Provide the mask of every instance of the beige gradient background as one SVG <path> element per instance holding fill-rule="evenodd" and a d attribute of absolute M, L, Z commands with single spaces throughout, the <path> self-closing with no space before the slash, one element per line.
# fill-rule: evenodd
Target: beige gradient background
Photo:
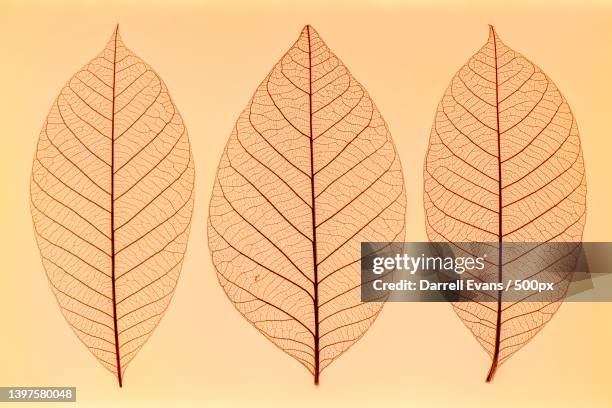
<path fill-rule="evenodd" d="M 484 382 L 490 360 L 447 304 L 389 304 L 364 338 L 323 373 L 320 387 L 313 386 L 311 374 L 254 330 L 234 309 L 219 286 L 209 256 L 206 239 L 207 208 L 217 162 L 234 122 L 260 81 L 294 41 L 305 23 L 312 24 L 370 93 L 388 123 L 401 157 L 408 191 L 407 241 L 426 240 L 422 202 L 422 165 L 435 108 L 453 73 L 487 40 L 487 23 L 495 24 L 501 39 L 539 65 L 560 87 L 578 119 L 587 169 L 588 211 L 585 241 L 612 241 L 611 135 L 612 105 L 612 3 L 600 1 L 492 2 L 309 1 L 293 2 L 164 2 L 160 1 L 23 3 L 0 0 L 0 228 L 0 386 L 77 386 L 79 407 L 230 407 L 234 406 L 291 407 L 393 406 L 412 407 L 612 407 L 612 304 L 566 304 L 536 338 L 501 367 L 492 385 Z M 40 128 L 57 93 L 68 78 L 102 49 L 118 21 L 125 44 L 156 69 L 165 81 L 189 129 L 196 167 L 196 205 L 188 250 L 174 300 L 156 332 L 128 368 L 123 389 L 74 336 L 61 315 L 46 280 L 35 243 L 29 210 L 29 182 L 31 162 Z"/>

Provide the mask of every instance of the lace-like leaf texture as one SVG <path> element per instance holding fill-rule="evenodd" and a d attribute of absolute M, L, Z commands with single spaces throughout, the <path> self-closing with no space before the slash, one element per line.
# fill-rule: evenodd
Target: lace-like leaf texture
<path fill-rule="evenodd" d="M 210 204 L 209 227 L 209 244 L 220 283 L 237 310 L 268 339 L 307 368 L 317 384 L 320 372 L 358 340 L 375 320 L 384 302 L 360 303 L 360 241 L 402 241 L 404 236 L 405 194 L 400 162 L 386 124 L 368 94 L 327 46 L 312 27 L 306 26 L 295 43 L 267 75 L 238 119 L 221 158 Z"/>
<path fill-rule="evenodd" d="M 193 204 L 194 169 L 186 129 L 164 83 L 149 66 L 124 46 L 117 28 L 103 51 L 74 75 L 63 88 L 54 103 L 41 131 L 31 176 L 31 208 L 37 241 L 50 284 L 63 314 L 75 333 L 104 367 L 116 375 L 120 386 L 125 369 L 157 326 L 171 299 L 179 275 L 188 237 Z"/>
<path fill-rule="evenodd" d="M 566 100 L 555 85 L 541 69 L 502 42 L 492 26 L 487 42 L 454 76 L 438 107 L 431 133 L 424 171 L 424 200 L 429 238 L 433 241 L 464 242 L 581 242 L 585 220 L 586 186 L 584 167 L 577 124 Z M 461 302 L 453 305 L 457 314 L 492 358 L 492 364 L 486 381 L 491 381 L 498 367 L 536 335 L 551 318 L 559 307 L 571 276 L 552 271 L 552 265 L 574 254 L 546 254 L 537 260 L 542 269 L 539 273 L 559 273 L 562 279 L 557 295 L 546 302 L 504 301 L 502 293 L 490 302 Z M 486 281 L 501 281 L 510 254 L 504 254 L 502 250 L 497 261 L 489 259 L 493 269 L 476 278 Z M 563 271 L 571 270 L 572 266 L 565 265 Z M 528 255 L 514 254 L 515 259 Z"/>

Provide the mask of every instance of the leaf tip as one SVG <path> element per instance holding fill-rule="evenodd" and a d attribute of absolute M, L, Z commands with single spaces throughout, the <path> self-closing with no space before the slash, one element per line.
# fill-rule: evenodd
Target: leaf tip
<path fill-rule="evenodd" d="M 119 23 L 116 23 L 116 24 L 110 39 L 109 42 L 109 44 L 115 44 L 116 42 L 117 41 L 121 39 L 119 32 Z"/>
<path fill-rule="evenodd" d="M 501 40 L 495 28 L 492 24 L 489 24 L 489 41 L 494 41 L 501 42 Z"/>
<path fill-rule="evenodd" d="M 489 29 L 489 38 L 495 38 L 497 36 L 496 31 L 493 25 L 491 24 L 488 25 Z"/>
<path fill-rule="evenodd" d="M 301 34 L 302 37 L 310 38 L 311 39 L 317 37 L 319 37 L 317 32 L 312 25 L 308 24 L 306 24 L 303 28 Z"/>

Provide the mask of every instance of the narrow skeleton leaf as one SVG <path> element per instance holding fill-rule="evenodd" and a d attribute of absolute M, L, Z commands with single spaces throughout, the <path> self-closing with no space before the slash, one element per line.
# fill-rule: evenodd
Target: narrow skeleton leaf
<path fill-rule="evenodd" d="M 103 51 L 69 80 L 54 103 L 41 131 L 33 166 L 31 182 L 31 209 L 39 248 L 50 284 L 63 314 L 75 333 L 104 367 L 116 375 L 120 386 L 126 368 L 157 326 L 171 299 L 179 275 L 188 237 L 193 204 L 194 169 L 186 129 L 164 83 L 149 66 L 124 46 L 117 28 Z"/>
<path fill-rule="evenodd" d="M 492 380 L 497 368 L 536 335 L 552 317 L 559 307 L 571 276 L 561 273 L 572 269 L 567 263 L 558 270 L 559 261 L 564 262 L 573 254 L 550 254 L 538 259 L 531 254 L 505 254 L 502 242 L 580 242 L 585 221 L 586 186 L 583 161 L 577 124 L 565 99 L 555 85 L 540 68 L 504 44 L 491 26 L 488 41 L 454 76 L 439 105 L 432 128 L 424 171 L 424 200 L 429 238 L 433 241 L 468 242 L 491 242 L 500 247 L 499 256 L 488 259 L 489 269 L 476 279 L 495 282 L 504 280 L 504 267 L 510 262 L 522 262 L 518 258 L 529 256 L 542 268 L 539 273 L 556 273 L 560 275 L 561 296 L 553 297 L 550 301 L 530 302 L 527 295 L 521 302 L 505 302 L 501 291 L 489 302 L 462 302 L 453 304 L 454 310 L 493 359 L 487 380 Z"/>
<path fill-rule="evenodd" d="M 306 26 L 295 43 L 267 75 L 238 119 L 221 158 L 211 200 L 208 230 L 210 247 L 220 283 L 237 310 L 268 339 L 307 368 L 318 384 L 320 372 L 361 338 L 380 312 L 384 302 L 360 303 L 360 241 L 402 241 L 404 236 L 405 194 L 400 162 L 386 124 L 368 94 L 327 46 L 312 27 Z"/>

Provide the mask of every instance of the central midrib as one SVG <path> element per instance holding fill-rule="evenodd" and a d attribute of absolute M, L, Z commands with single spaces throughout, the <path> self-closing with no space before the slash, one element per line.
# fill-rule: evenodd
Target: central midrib
<path fill-rule="evenodd" d="M 114 340 L 116 360 L 117 376 L 120 388 L 122 386 L 122 377 L 120 356 L 119 347 L 117 313 L 116 289 L 115 280 L 115 239 L 114 216 L 114 145 L 115 123 L 115 88 L 117 46 L 118 26 L 115 31 L 113 50 L 113 68 L 112 91 L 111 132 L 111 145 L 110 188 L 110 209 L 111 249 L 111 277 L 113 318 Z"/>
<path fill-rule="evenodd" d="M 497 142 L 498 178 L 498 282 L 502 282 L 503 275 L 502 270 L 502 241 L 503 237 L 502 216 L 503 207 L 502 198 L 501 139 L 499 112 L 499 92 L 498 69 L 498 60 L 496 38 L 496 33 L 491 26 L 491 31 L 493 43 L 495 70 L 495 95 L 496 99 L 495 103 L 496 115 Z M 502 318 L 501 320 L 502 309 L 502 291 L 498 291 L 497 296 L 497 308 L 495 342 L 491 368 L 487 377 L 487 383 L 492 380 L 498 365 L 500 346 Z"/>
<path fill-rule="evenodd" d="M 311 198 L 312 230 L 313 275 L 314 297 L 313 301 L 314 311 L 314 382 L 317 386 L 319 382 L 320 362 L 319 327 L 318 285 L 318 270 L 317 251 L 316 228 L 316 215 L 314 169 L 313 127 L 312 92 L 312 54 L 311 45 L 310 26 L 306 26 L 308 42 L 309 76 L 309 110 L 310 142 Z"/>

